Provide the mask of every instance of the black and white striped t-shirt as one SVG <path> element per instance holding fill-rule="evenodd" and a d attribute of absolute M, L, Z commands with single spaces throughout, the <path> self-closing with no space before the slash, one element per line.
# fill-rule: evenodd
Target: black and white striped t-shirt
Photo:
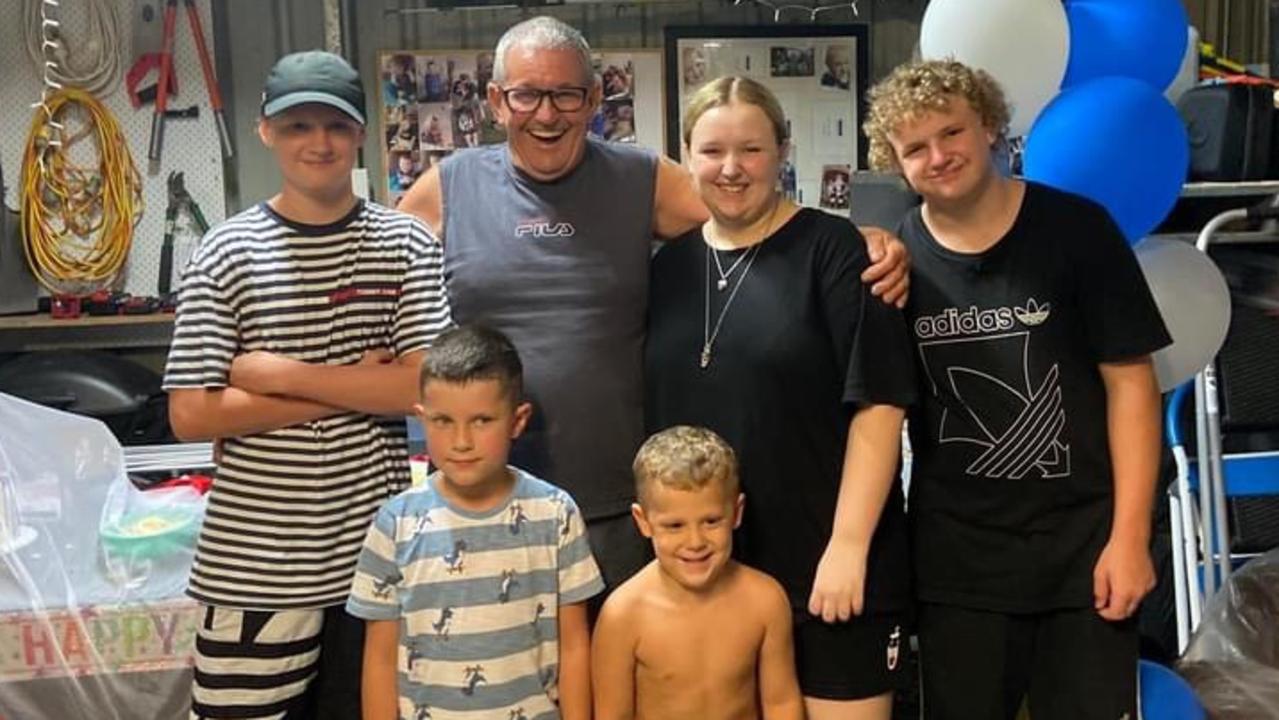
<path fill-rule="evenodd" d="M 280 216 L 264 203 L 232 217 L 208 233 L 183 274 L 174 336 L 164 379 L 164 389 L 227 387 L 233 357 L 261 349 L 314 364 L 355 364 L 367 350 L 386 348 L 399 355 L 424 349 L 451 322 L 442 269 L 442 248 L 424 224 L 407 214 L 361 201 L 346 217 L 328 226 L 301 225 Z M 252 609 L 316 608 L 345 602 L 364 535 L 376 510 L 385 500 L 407 486 L 409 476 L 403 419 L 349 413 L 260 434 L 225 438 L 191 574 L 188 594 L 207 604 Z"/>

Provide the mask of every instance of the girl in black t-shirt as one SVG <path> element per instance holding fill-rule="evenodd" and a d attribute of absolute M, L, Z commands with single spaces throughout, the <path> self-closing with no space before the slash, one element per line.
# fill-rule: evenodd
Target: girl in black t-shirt
<path fill-rule="evenodd" d="M 648 422 L 652 431 L 678 424 L 703 425 L 725 437 L 739 454 L 747 508 L 737 547 L 742 560 L 775 576 L 787 590 L 794 610 L 797 668 L 809 718 L 889 718 L 893 690 L 901 684 L 909 594 L 902 498 L 896 479 L 903 408 L 913 399 L 914 381 L 906 331 L 900 312 L 874 298 L 858 277 L 868 264 L 864 240 L 848 220 L 798 206 L 778 193 L 779 172 L 787 144 L 786 123 L 776 99 L 761 84 L 747 78 L 724 77 L 705 85 L 691 98 L 684 122 L 685 155 L 711 219 L 703 226 L 669 243 L 654 257 L 646 354 Z"/>

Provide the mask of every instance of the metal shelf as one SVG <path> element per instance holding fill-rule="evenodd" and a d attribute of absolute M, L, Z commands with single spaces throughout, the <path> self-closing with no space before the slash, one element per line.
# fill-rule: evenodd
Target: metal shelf
<path fill-rule="evenodd" d="M 1213 246 L 1225 244 L 1252 244 L 1271 243 L 1279 241 L 1279 231 L 1253 230 L 1255 231 L 1226 231 L 1215 233 L 1212 240 Z M 1152 236 L 1159 238 L 1182 241 L 1194 244 L 1197 240 L 1198 232 L 1177 232 L 1175 233 L 1157 233 Z"/>
<path fill-rule="evenodd" d="M 1279 198 L 1279 180 L 1216 182 L 1197 182 L 1184 184 L 1178 202 L 1208 201 L 1235 198 L 1240 207 L 1251 205 L 1268 195 Z M 1213 239 L 1213 245 L 1232 244 L 1259 244 L 1279 241 L 1279 224 L 1269 219 L 1254 229 L 1229 231 L 1225 230 L 1215 233 Z M 1198 230 L 1190 231 L 1184 230 L 1177 232 L 1155 233 L 1157 237 L 1195 243 L 1198 237 Z"/>
<path fill-rule="evenodd" d="M 25 330 L 40 328 L 49 328 L 72 329 L 92 327 L 107 327 L 158 324 L 173 324 L 174 315 L 169 313 L 154 313 L 156 314 L 133 315 L 84 316 L 71 319 L 56 319 L 46 314 L 34 314 L 7 316 L 0 317 L 0 331 Z"/>
<path fill-rule="evenodd" d="M 72 319 L 55 319 L 46 314 L 19 315 L 0 317 L 0 352 L 34 351 L 56 349 L 132 348 L 162 348 L 168 346 L 172 336 L 174 315 L 166 313 L 142 315 L 88 316 Z"/>
<path fill-rule="evenodd" d="M 1216 197 L 1249 196 L 1279 194 L 1279 180 L 1267 180 L 1265 181 L 1216 182 L 1197 182 L 1184 184 L 1180 196 L 1184 198 L 1203 197 Z"/>

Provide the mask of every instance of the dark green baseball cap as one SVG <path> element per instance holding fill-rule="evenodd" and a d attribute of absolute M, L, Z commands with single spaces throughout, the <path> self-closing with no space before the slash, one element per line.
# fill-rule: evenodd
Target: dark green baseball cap
<path fill-rule="evenodd" d="M 272 68 L 265 83 L 262 101 L 262 116 L 270 117 L 296 106 L 308 103 L 320 103 L 339 109 L 362 124 L 366 124 L 365 113 L 365 93 L 359 74 L 339 55 L 317 50 L 293 53 L 283 57 Z"/>

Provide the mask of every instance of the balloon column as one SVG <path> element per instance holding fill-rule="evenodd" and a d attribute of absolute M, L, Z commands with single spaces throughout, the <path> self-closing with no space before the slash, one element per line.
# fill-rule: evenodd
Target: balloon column
<path fill-rule="evenodd" d="M 1190 153 L 1183 123 L 1160 93 L 1173 81 L 1182 62 L 1188 35 L 1187 17 L 1181 0 L 974 0 L 932 0 L 921 24 L 920 48 L 923 58 L 951 58 L 985 70 L 999 81 L 1014 111 L 1008 133 L 1013 137 L 1026 136 L 1025 177 L 1089 197 L 1108 208 L 1132 243 L 1145 236 L 1172 208 L 1184 180 Z"/>
<path fill-rule="evenodd" d="M 1105 76 L 1066 88 L 1042 111 L 1025 143 L 1023 170 L 1027 178 L 1088 197 L 1106 207 L 1130 243 L 1135 243 L 1155 228 L 1174 206 L 1186 175 L 1189 159 L 1189 146 L 1185 126 L 1180 116 L 1159 90 L 1141 80 L 1122 76 Z"/>
<path fill-rule="evenodd" d="M 1176 76 L 1187 42 L 1187 18 L 1181 0 L 1068 0 L 1064 8 L 1069 20 L 1072 50 L 1060 94 L 1043 110 L 1027 139 L 1024 168 L 1026 177 L 1089 197 L 1107 208 L 1132 244 L 1154 229 L 1176 203 L 1189 163 L 1189 146 L 1184 124 L 1162 93 Z"/>
<path fill-rule="evenodd" d="M 1014 111 L 1008 134 L 1024 138 L 1024 177 L 1091 198 L 1108 210 L 1131 244 L 1137 244 L 1165 218 L 1179 196 L 1189 163 L 1189 146 L 1185 125 L 1163 93 L 1177 80 L 1191 34 L 1181 0 L 931 0 L 921 26 L 920 48 L 923 58 L 951 58 L 988 71 L 1001 85 Z M 1215 264 L 1190 246 L 1176 248 L 1148 240 L 1137 247 L 1137 256 L 1175 341 L 1156 357 L 1157 374 L 1164 389 L 1180 384 L 1204 366 L 1218 352 L 1228 327 L 1229 297 Z"/>

